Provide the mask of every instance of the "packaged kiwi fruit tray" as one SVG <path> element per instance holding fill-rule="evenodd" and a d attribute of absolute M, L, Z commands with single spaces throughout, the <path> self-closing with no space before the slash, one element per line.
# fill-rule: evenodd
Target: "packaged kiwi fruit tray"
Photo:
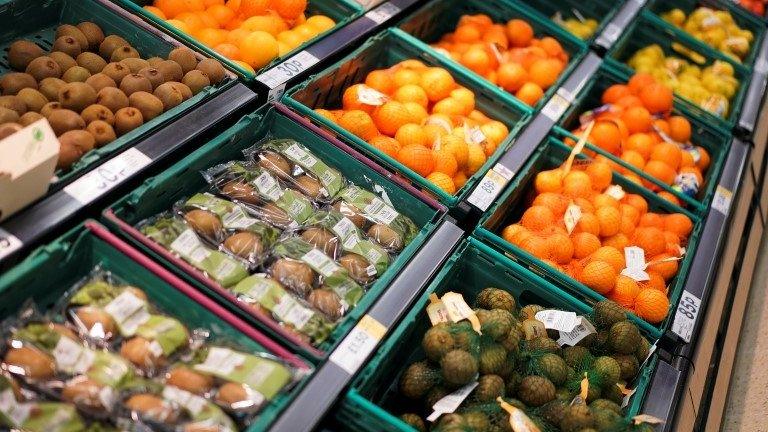
<path fill-rule="evenodd" d="M 49 244 L 36 250 L 27 259 L 5 274 L 0 282 L 0 294 L 4 298 L 0 310 L 0 318 L 11 325 L 27 323 L 30 327 L 43 320 L 54 323 L 54 329 L 63 329 L 61 334 L 73 337 L 83 323 L 72 319 L 67 311 L 58 309 L 71 288 L 87 290 L 91 281 L 94 287 L 107 281 L 118 281 L 138 296 L 142 290 L 147 302 L 189 329 L 203 329 L 208 332 L 206 342 L 241 350 L 247 354 L 271 356 L 292 370 L 299 381 L 293 388 L 285 387 L 270 400 L 243 430 L 257 431 L 265 430 L 297 393 L 303 379 L 313 370 L 304 360 L 293 354 L 201 294 L 196 290 L 116 237 L 96 222 L 88 221 Z M 56 380 L 66 374 L 67 357 L 63 354 L 66 350 L 62 348 L 53 352 L 57 355 Z M 21 408 L 25 403 L 58 406 L 55 398 L 39 390 L 40 398 L 19 402 Z M 85 426 L 76 426 L 65 417 L 60 422 L 74 430 L 85 430 Z M 34 380 L 24 383 L 28 385 L 22 394 L 27 396 L 35 384 Z M 18 317 L 27 307 L 38 314 Z M 84 422 L 90 423 L 99 417 L 83 415 Z M 112 348 L 98 348 L 93 345 L 90 349 L 100 353 Z M 94 275 L 101 274 L 115 279 L 97 279 Z M 163 399 L 176 401 L 163 390 Z M 184 361 L 184 357 L 168 358 L 174 362 Z M 162 375 L 162 369 L 148 373 Z M 116 400 L 122 400 L 123 396 L 115 392 Z M 87 355 L 75 358 L 86 362 Z M 98 338 L 98 331 L 89 333 Z M 33 415 L 25 421 L 35 421 Z M 102 401 L 111 400 L 105 396 Z M 75 398 L 78 404 L 83 400 Z M 132 422 L 139 422 L 135 416 Z M 4 332 L 9 330 L 7 323 Z M 42 338 L 39 343 L 46 344 Z M 18 369 L 9 368 L 18 373 Z"/>
<path fill-rule="evenodd" d="M 664 57 L 675 57 L 701 69 L 712 67 L 719 63 L 733 70 L 733 76 L 738 82 L 737 90 L 728 103 L 727 114 L 720 106 L 714 105 L 711 110 L 700 109 L 708 118 L 716 120 L 722 129 L 730 131 L 738 121 L 750 82 L 752 74 L 750 70 L 732 59 L 702 43 L 686 33 L 677 31 L 672 26 L 646 10 L 640 14 L 623 33 L 608 52 L 606 56 L 618 61 L 626 72 L 631 73 L 632 67 L 627 64 L 640 50 L 656 45 L 661 49 Z M 676 92 L 683 102 L 691 106 L 698 107 L 696 102 Z"/>
<path fill-rule="evenodd" d="M 284 114 L 275 108 L 265 107 L 243 118 L 233 126 L 159 175 L 146 181 L 143 185 L 108 208 L 104 216 L 105 222 L 151 256 L 171 267 L 193 285 L 234 311 L 249 323 L 265 331 L 314 361 L 322 361 L 395 277 L 434 229 L 445 208 L 402 181 L 389 175 L 349 147 L 334 140 L 333 144 L 300 124 L 304 121 L 286 110 Z M 266 137 L 295 140 L 303 145 L 317 158 L 338 171 L 350 182 L 369 191 L 381 193 L 395 203 L 393 208 L 414 223 L 413 239 L 397 255 L 393 255 L 390 265 L 368 288 L 357 304 L 338 320 L 322 343 L 315 339 L 313 344 L 289 331 L 270 316 L 237 299 L 233 292 L 173 255 L 135 228 L 140 222 L 172 208 L 177 201 L 207 190 L 207 184 L 200 172 L 232 160 L 243 159 L 243 152 Z"/>
<path fill-rule="evenodd" d="M 519 19 L 526 22 L 532 27 L 534 36 L 538 38 L 551 37 L 557 40 L 569 57 L 567 64 L 553 84 L 544 90 L 544 95 L 532 106 L 536 110 L 540 110 L 568 77 L 580 60 L 588 51 L 588 45 L 569 32 L 533 11 L 527 3 L 505 0 L 479 1 L 438 0 L 429 2 L 407 17 L 399 24 L 399 28 L 408 33 L 419 41 L 415 43 L 421 50 L 441 56 L 436 50 L 428 46 L 439 42 L 444 35 L 455 31 L 463 15 L 487 14 L 495 23 L 504 24 L 513 19 Z M 455 62 L 459 68 L 471 74 L 475 73 L 459 62 Z"/>
<path fill-rule="evenodd" d="M 529 119 L 532 110 L 508 94 L 429 49 L 422 46 L 415 38 L 399 29 L 389 29 L 367 40 L 356 50 L 286 93 L 281 99 L 281 103 L 360 149 L 367 155 L 389 167 L 393 168 L 417 186 L 436 196 L 439 201 L 449 206 L 454 206 L 469 192 L 478 180 L 510 146 L 516 135 Z M 477 110 L 489 117 L 503 123 L 510 132 L 496 150 L 453 196 L 399 161 L 333 122 L 317 113 L 314 109 L 336 109 L 341 107 L 345 90 L 354 84 L 362 83 L 370 72 L 391 67 L 410 59 L 419 60 L 425 64 L 445 69 L 452 75 L 456 83 L 474 92 Z"/>
<path fill-rule="evenodd" d="M 620 1 L 608 3 L 594 0 L 579 1 L 573 0 L 560 1 L 546 0 L 534 0 L 524 2 L 529 7 L 555 23 L 560 25 L 573 34 L 586 42 L 590 43 L 601 33 L 617 12 L 624 5 L 625 1 Z"/>
<path fill-rule="evenodd" d="M 6 1 L 0 11 L 0 20 L 9 24 L 3 32 L 0 40 L 5 51 L 0 66 L 2 74 L 17 71 L 10 66 L 8 49 L 15 40 L 27 40 L 39 48 L 26 48 L 40 52 L 20 55 L 43 55 L 53 49 L 57 31 L 64 33 L 81 22 L 91 22 L 100 27 L 105 36 L 116 35 L 125 39 L 142 58 L 160 57 L 166 58 L 172 50 L 181 45 L 149 26 L 137 21 L 111 2 L 100 0 L 53 0 L 44 2 Z M 121 135 L 110 142 L 100 143 L 98 147 L 87 152 L 68 169 L 57 169 L 56 178 L 51 192 L 61 188 L 113 153 L 135 143 L 160 128 L 166 123 L 183 115 L 235 83 L 233 74 L 225 74 L 224 79 L 216 85 L 207 86 L 182 102 L 131 130 L 121 131 Z M 34 71 L 29 71 L 44 77 L 46 70 Z M 203 60 L 202 56 L 195 54 L 196 61 Z M 81 47 L 74 47 L 73 53 L 81 51 Z M 64 44 L 55 49 L 68 49 Z M 46 65 L 39 62 L 38 66 L 45 69 Z M 68 30 L 63 30 L 62 25 L 69 25 Z M 62 130 L 67 130 L 67 124 L 62 124 Z M 54 70 L 53 76 L 62 76 Z M 92 50 L 99 51 L 99 45 Z"/>
<path fill-rule="evenodd" d="M 244 68 L 198 40 L 193 36 L 181 31 L 157 16 L 142 7 L 153 5 L 153 0 L 115 0 L 118 4 L 145 20 L 149 21 L 188 45 L 205 54 L 220 61 L 230 69 L 236 72 L 247 81 L 251 81 L 261 72 L 277 64 L 283 59 L 289 57 L 304 48 L 321 39 L 332 36 L 334 32 L 347 24 L 355 18 L 361 16 L 364 8 L 358 3 L 351 0 L 311 0 L 307 2 L 306 17 L 320 14 L 333 19 L 336 23 L 334 27 L 297 47 L 284 55 L 277 58 L 263 67 L 253 72 Z"/>
<path fill-rule="evenodd" d="M 593 307 L 526 269 L 508 257 L 473 237 L 463 242 L 396 328 L 356 378 L 335 414 L 336 424 L 341 430 L 358 431 L 412 431 L 412 425 L 404 422 L 400 415 L 411 413 L 424 417 L 431 412 L 430 404 L 417 399 L 410 399 L 402 394 L 408 366 L 425 360 L 425 333 L 433 326 L 426 312 L 432 301 L 431 296 L 441 297 L 448 292 L 460 293 L 469 305 L 480 303 L 479 294 L 486 288 L 497 288 L 513 295 L 516 310 L 529 305 L 537 305 L 544 309 L 554 309 L 571 312 L 586 317 L 593 317 Z M 627 387 L 636 390 L 628 399 L 623 414 L 626 418 L 636 415 L 641 408 L 656 361 L 656 355 L 651 354 L 643 363 Z M 499 405 L 494 396 L 484 407 L 485 421 L 509 423 L 508 413 L 499 410 Z M 494 344 L 487 339 L 491 333 L 480 335 L 480 353 Z M 517 365 L 522 369 L 528 361 L 521 344 Z M 468 410 L 477 405 L 470 393 Z M 651 345 L 656 340 L 645 332 L 644 336 Z M 531 416 L 537 409 L 533 407 L 525 412 Z M 490 359 L 486 367 L 494 368 Z M 509 391 L 507 401 L 513 403 Z M 426 384 L 433 378 L 424 377 Z M 458 413 L 467 413 L 459 407 Z M 412 383 L 418 386 L 415 376 Z"/>

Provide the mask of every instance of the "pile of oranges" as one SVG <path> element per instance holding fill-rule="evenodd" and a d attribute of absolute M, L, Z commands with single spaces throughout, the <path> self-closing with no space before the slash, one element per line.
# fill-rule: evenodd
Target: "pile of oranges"
<path fill-rule="evenodd" d="M 582 119 L 583 125 L 572 133 L 579 135 L 587 128 L 588 120 L 596 122 L 588 138 L 589 142 L 614 155 L 650 176 L 693 197 L 704 186 L 704 175 L 710 163 L 710 156 L 703 147 L 691 145 L 692 126 L 685 117 L 672 115 L 673 101 L 673 91 L 655 80 L 650 74 L 638 73 L 631 78 L 627 84 L 611 85 L 602 95 L 603 106 L 593 111 L 592 115 Z M 643 179 L 626 168 L 613 164 L 614 168 L 630 180 L 658 192 L 659 196 L 679 206 L 682 202 L 674 195 Z M 573 145 L 575 141 L 567 138 L 568 145 Z"/>
<path fill-rule="evenodd" d="M 420 61 L 409 59 L 389 68 L 370 72 L 363 83 L 353 85 L 345 89 L 340 110 L 314 109 L 318 114 L 330 120 L 427 179 L 448 194 L 455 194 L 474 173 L 478 171 L 510 132 L 504 123 L 491 119 L 475 108 L 475 93 L 458 84 L 445 68 L 429 67 Z"/>
<path fill-rule="evenodd" d="M 153 5 L 143 7 L 148 11 L 163 19 L 176 28 L 192 36 L 205 45 L 250 71 L 263 67 L 279 56 L 283 56 L 298 46 L 335 26 L 335 22 L 331 18 L 321 15 L 305 17 L 307 0 L 154 0 Z"/>
<path fill-rule="evenodd" d="M 518 223 L 507 226 L 502 233 L 504 239 L 604 296 L 615 301 L 650 323 L 660 323 L 668 314 L 667 283 L 678 273 L 678 261 L 693 227 L 692 221 L 682 213 L 663 214 L 650 212 L 648 202 L 640 195 L 627 193 L 611 184 L 612 176 L 611 166 L 605 162 L 594 161 L 585 165 L 578 165 L 566 173 L 563 167 L 538 173 L 535 179 L 536 196 Z M 625 248 L 636 245 L 644 251 L 648 281 L 643 277 L 635 278 L 621 274 L 626 267 Z M 565 224 L 569 217 L 572 225 Z M 575 206 L 580 213 L 573 212 Z"/>
<path fill-rule="evenodd" d="M 536 38 L 533 29 L 529 23 L 520 19 L 513 19 L 504 24 L 494 23 L 489 16 L 483 14 L 462 16 L 454 32 L 446 34 L 433 46 L 476 73 L 514 95 L 529 106 L 535 106 L 548 88 L 554 85 L 568 64 L 569 56 L 558 41 L 551 37 Z"/>

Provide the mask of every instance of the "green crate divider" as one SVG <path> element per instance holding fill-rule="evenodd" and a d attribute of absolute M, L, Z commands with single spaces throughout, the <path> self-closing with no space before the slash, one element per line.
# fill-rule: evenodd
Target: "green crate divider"
<path fill-rule="evenodd" d="M 93 0 L 50 0 L 45 2 L 35 2 L 17 1 L 7 4 L 0 12 L 0 19 L 13 24 L 0 31 L 0 74 L 11 71 L 7 58 L 7 51 L 12 42 L 19 39 L 24 39 L 32 41 L 48 52 L 53 44 L 56 27 L 62 24 L 76 24 L 83 21 L 90 21 L 99 25 L 107 35 L 116 34 L 124 38 L 146 58 L 154 56 L 166 57 L 170 51 L 176 47 L 168 41 L 137 26 L 126 17 L 108 8 Z M 158 129 L 165 123 L 182 115 L 234 82 L 228 79 L 218 85 L 208 87 L 188 100 L 102 147 L 93 150 L 87 153 L 66 172 L 57 169 L 58 183 L 67 182 L 81 175 L 97 162 L 146 135 Z"/>
<path fill-rule="evenodd" d="M 743 64 L 751 68 L 755 63 L 761 43 L 766 31 L 765 23 L 756 16 L 732 1 L 710 0 L 703 1 L 695 0 L 679 0 L 669 1 L 649 0 L 646 7 L 648 11 L 652 12 L 661 18 L 661 15 L 673 9 L 680 9 L 684 11 L 687 17 L 692 12 L 699 7 L 707 7 L 711 9 L 728 11 L 731 15 L 738 26 L 743 29 L 751 31 L 754 37 L 748 54 L 743 61 Z M 683 33 L 688 33 L 684 30 L 680 29 Z"/>
<path fill-rule="evenodd" d="M 584 41 L 587 43 L 594 41 L 624 4 L 626 0 L 621 0 L 614 2 L 606 2 L 598 0 L 525 0 L 523 3 L 530 8 L 543 15 L 544 18 L 551 20 L 555 13 L 560 12 L 564 19 L 571 18 L 579 19 L 576 13 L 580 14 L 583 19 L 594 19 L 598 22 L 598 26 L 593 35 Z"/>
<path fill-rule="evenodd" d="M 414 431 L 393 413 L 409 408 L 402 406 L 403 396 L 397 397 L 400 372 L 410 363 L 424 359 L 423 353 L 420 349 L 422 336 L 431 326 L 426 311 L 430 294 L 435 293 L 439 296 L 449 291 L 462 293 L 469 304 L 482 289 L 490 286 L 503 289 L 513 294 L 520 305 L 535 304 L 572 311 L 582 315 L 589 315 L 593 308 L 476 239 L 471 237 L 449 260 L 408 314 L 386 340 L 353 383 L 352 388 L 343 399 L 340 408 L 336 413 L 336 422 L 351 431 L 394 431 L 409 432 Z M 655 354 L 642 370 L 635 382 L 636 391 L 626 411 L 630 417 L 639 412 L 655 366 L 656 358 Z M 420 412 L 420 408 L 414 407 L 408 411 Z"/>
<path fill-rule="evenodd" d="M 465 72 L 485 81 L 485 78 L 479 75 L 447 56 L 441 54 L 427 44 L 437 42 L 444 34 L 454 31 L 462 15 L 483 13 L 488 15 L 496 22 L 504 22 L 516 18 L 524 19 L 533 27 L 536 37 L 551 36 L 558 40 L 570 57 L 568 64 L 554 85 L 545 91 L 544 95 L 533 109 L 540 110 L 574 70 L 580 59 L 588 53 L 588 47 L 585 42 L 579 39 L 563 28 L 537 13 L 525 5 L 508 0 L 435 0 L 425 5 L 420 9 L 403 20 L 399 28 L 416 38 L 418 47 L 422 50 L 447 59 Z"/>
<path fill-rule="evenodd" d="M 259 73 L 272 67 L 289 57 L 319 40 L 330 36 L 336 31 L 354 19 L 362 15 L 364 8 L 358 3 L 352 0 L 309 0 L 305 16 L 321 14 L 327 16 L 335 21 L 336 25 L 331 29 L 304 43 L 282 56 L 275 59 L 271 62 L 253 73 L 205 45 L 193 36 L 181 31 L 160 18 L 144 9 L 143 6 L 149 6 L 153 5 L 153 0 L 112 0 L 135 15 L 139 16 L 155 25 L 179 40 L 210 57 L 215 58 L 242 77 L 246 81 L 253 81 Z"/>
<path fill-rule="evenodd" d="M 530 118 L 531 110 L 509 94 L 495 87 L 440 55 L 421 49 L 416 39 L 398 29 L 390 29 L 368 40 L 359 48 L 341 60 L 290 91 L 283 97 L 282 102 L 303 116 L 333 132 L 385 165 L 402 173 L 413 183 L 435 195 L 441 202 L 449 206 L 455 205 L 473 189 L 473 185 L 493 166 L 500 156 L 511 146 L 514 139 Z M 506 139 L 499 145 L 496 151 L 476 173 L 469 178 L 464 186 L 454 195 L 448 194 L 409 168 L 322 116 L 314 112 L 313 108 L 330 108 L 340 107 L 344 89 L 356 83 L 362 82 L 370 71 L 392 66 L 405 59 L 417 59 L 429 64 L 447 69 L 458 83 L 474 91 L 477 109 L 489 116 L 506 124 L 510 132 Z"/>
<path fill-rule="evenodd" d="M 250 352 L 269 352 L 263 346 L 238 331 L 215 314 L 179 291 L 136 261 L 131 259 L 80 225 L 52 242 L 34 251 L 27 259 L 0 276 L 0 321 L 14 316 L 28 299 L 34 299 L 35 305 L 44 310 L 51 309 L 72 286 L 88 276 L 97 265 L 128 283 L 144 290 L 152 303 L 164 311 L 172 315 L 191 328 L 205 328 L 211 332 L 212 341 L 231 342 Z M 246 430 L 252 432 L 265 430 L 299 392 L 297 387 L 290 392 L 278 395 L 259 415 Z"/>
<path fill-rule="evenodd" d="M 691 122 L 692 128 L 692 143 L 701 146 L 709 153 L 711 161 L 709 169 L 704 173 L 705 185 L 696 197 L 692 198 L 664 184 L 613 155 L 589 143 L 587 148 L 609 158 L 623 167 L 673 194 L 684 203 L 690 204 L 698 212 L 706 211 L 711 200 L 731 143 L 730 133 L 713 126 L 706 119 L 695 112 L 691 112 L 688 106 L 676 99 L 673 114 L 683 116 Z M 625 84 L 631 76 L 623 72 L 612 60 L 608 59 L 582 89 L 561 119 L 554 133 L 561 138 L 566 137 L 579 141 L 577 137 L 568 131 L 579 126 L 579 116 L 583 113 L 602 105 L 601 98 L 603 91 L 614 84 Z"/>
<path fill-rule="evenodd" d="M 730 131 L 737 123 L 752 76 L 750 70 L 719 52 L 706 45 L 684 32 L 678 30 L 651 13 L 644 10 L 631 24 L 608 52 L 606 56 L 618 61 L 618 67 L 630 75 L 634 71 L 626 63 L 638 50 L 653 44 L 658 44 L 664 51 L 666 56 L 675 56 L 686 60 L 692 64 L 697 64 L 684 55 L 672 49 L 672 43 L 677 43 L 705 57 L 705 64 L 697 66 L 704 67 L 709 66 L 717 60 L 724 61 L 732 65 L 735 72 L 734 77 L 740 81 L 739 89 L 730 102 L 730 111 L 728 116 L 724 118 L 719 117 L 702 109 L 690 100 L 677 96 L 676 97 L 689 107 L 691 112 L 699 112 L 710 121 L 715 120 L 719 127 Z"/>
<path fill-rule="evenodd" d="M 341 319 L 329 338 L 317 348 L 328 353 L 355 324 L 368 308 L 398 274 L 436 227 L 440 213 L 353 157 L 305 129 L 293 123 L 291 119 L 265 107 L 254 113 L 246 116 L 233 126 L 158 176 L 149 179 L 140 187 L 111 206 L 117 217 L 132 225 L 161 212 L 169 210 L 175 202 L 205 189 L 207 184 L 199 172 L 217 164 L 244 157 L 242 151 L 267 136 L 278 138 L 292 138 L 306 146 L 329 165 L 339 170 L 349 180 L 362 187 L 372 190 L 375 185 L 383 188 L 399 212 L 411 218 L 420 230 L 412 242 L 404 249 L 387 270 L 367 291 L 360 303 Z M 227 306 L 248 322 L 274 338 L 280 339 L 280 335 L 274 333 L 260 322 L 233 305 Z M 189 283 L 222 303 L 229 302 L 187 274 L 177 269 Z M 130 241 L 139 247 L 142 251 L 172 267 L 173 265 L 130 236 Z M 319 360 L 316 353 L 308 352 L 299 347 L 292 347 L 301 351 L 304 356 Z"/>
<path fill-rule="evenodd" d="M 532 270 L 591 303 L 607 299 L 607 298 L 565 274 L 550 267 L 539 259 L 502 238 L 498 232 L 509 224 L 518 222 L 526 208 L 525 204 L 530 201 L 535 192 L 532 183 L 537 172 L 561 166 L 570 153 L 571 148 L 554 138 L 549 137 L 527 165 L 515 178 L 504 194 L 484 216 L 475 230 L 475 235 L 506 252 L 510 252 L 518 260 Z M 678 262 L 679 268 L 677 274 L 668 285 L 668 296 L 670 300 L 670 312 L 663 322 L 657 325 L 649 323 L 629 312 L 630 318 L 655 339 L 659 339 L 674 318 L 673 312 L 681 295 L 704 225 L 700 217 L 659 197 L 647 189 L 634 183 L 615 171 L 613 177 L 613 184 L 619 184 L 626 192 L 640 195 L 648 201 L 650 211 L 662 213 L 684 213 L 694 222 L 694 228 L 689 238 L 684 258 Z M 586 159 L 586 155 L 580 154 L 577 159 Z"/>

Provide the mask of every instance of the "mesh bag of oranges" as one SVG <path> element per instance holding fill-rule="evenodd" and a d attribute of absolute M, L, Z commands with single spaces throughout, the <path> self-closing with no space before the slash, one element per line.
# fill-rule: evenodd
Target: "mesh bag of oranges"
<path fill-rule="evenodd" d="M 568 163 L 554 169 L 539 172 L 534 178 L 535 193 L 533 199 L 518 221 L 505 227 L 501 234 L 503 239 L 601 295 L 615 301 L 649 323 L 659 324 L 666 318 L 669 310 L 668 285 L 676 276 L 694 223 L 685 213 L 656 213 L 647 199 L 641 195 L 627 192 L 620 186 L 612 183 L 612 168 L 607 162 L 582 160 L 568 168 Z"/>
<path fill-rule="evenodd" d="M 658 82 L 649 74 L 637 73 L 625 84 L 613 84 L 602 93 L 601 100 L 602 105 L 582 114 L 578 120 L 580 125 L 571 132 L 575 135 L 581 135 L 591 123 L 592 128 L 587 140 L 604 153 L 598 155 L 593 151 L 585 152 L 597 160 L 608 163 L 628 179 L 657 193 L 661 197 L 679 206 L 683 205 L 680 195 L 695 199 L 701 196 L 705 186 L 705 177 L 710 166 L 710 155 L 705 148 L 692 142 L 693 128 L 691 123 L 686 117 L 673 113 L 673 94 L 670 88 Z M 611 155 L 622 160 L 622 164 L 611 161 L 606 155 Z M 577 141 L 569 136 L 564 142 L 572 146 Z"/>
<path fill-rule="evenodd" d="M 152 5 L 143 8 L 179 30 L 191 36 L 207 47 L 230 59 L 247 71 L 253 72 L 267 65 L 275 59 L 286 54 L 316 36 L 333 28 L 337 24 L 330 17 L 322 15 L 306 16 L 307 0 L 154 0 Z"/>
<path fill-rule="evenodd" d="M 339 126 L 426 179 L 448 195 L 455 195 L 473 174 L 477 172 L 504 141 L 510 132 L 506 124 L 487 116 L 477 109 L 474 92 L 458 83 L 445 68 L 431 67 L 418 60 L 408 59 L 386 69 L 372 70 L 365 78 L 364 82 L 347 87 L 343 92 L 340 109 L 314 109 L 316 113 Z"/>

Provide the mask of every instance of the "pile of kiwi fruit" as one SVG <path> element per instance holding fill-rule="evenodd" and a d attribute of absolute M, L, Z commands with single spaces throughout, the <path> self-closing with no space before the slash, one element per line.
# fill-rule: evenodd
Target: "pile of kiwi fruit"
<path fill-rule="evenodd" d="M 194 52 L 184 46 L 172 50 L 166 59 L 159 57 L 142 59 L 140 53 L 119 35 L 106 35 L 98 25 L 91 22 L 82 22 L 76 25 L 65 24 L 58 27 L 49 53 L 30 40 L 16 40 L 8 47 L 7 62 L 13 70 L 0 76 L 0 139 L 5 137 L 42 118 L 47 119 L 61 144 L 57 168 L 66 171 L 86 153 L 95 148 L 103 146 L 180 104 L 208 86 L 222 81 L 226 75 L 225 68 L 213 58 L 199 61 Z"/>

